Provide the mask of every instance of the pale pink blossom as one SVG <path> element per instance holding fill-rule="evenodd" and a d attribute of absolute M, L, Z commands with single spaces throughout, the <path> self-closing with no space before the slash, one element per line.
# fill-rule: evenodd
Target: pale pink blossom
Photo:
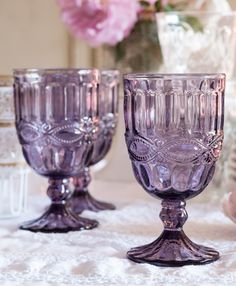
<path fill-rule="evenodd" d="M 139 7 L 138 1 L 134 0 L 57 0 L 61 10 L 62 20 L 66 24 L 73 35 L 86 41 L 93 46 L 104 44 L 114 45 L 121 41 L 128 36 L 137 20 Z"/>
<path fill-rule="evenodd" d="M 222 207 L 224 214 L 228 217 L 234 222 L 236 223 L 236 191 L 234 191 L 229 193 L 225 195 L 224 196 L 222 202 Z"/>

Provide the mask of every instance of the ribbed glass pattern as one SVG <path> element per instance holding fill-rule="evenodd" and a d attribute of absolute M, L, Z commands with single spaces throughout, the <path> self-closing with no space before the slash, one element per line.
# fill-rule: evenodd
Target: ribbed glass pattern
<path fill-rule="evenodd" d="M 233 79 L 235 66 L 236 32 L 236 15 L 235 11 L 222 11 L 178 11 L 158 13 L 156 15 L 158 33 L 163 59 L 163 71 L 174 73 L 186 73 L 190 72 L 195 73 L 227 73 L 227 78 Z"/>
<path fill-rule="evenodd" d="M 76 213 L 80 213 L 85 210 L 96 211 L 116 209 L 113 205 L 108 203 L 99 201 L 92 197 L 89 192 L 88 189 L 91 179 L 89 167 L 101 161 L 106 155 L 110 149 L 112 143 L 112 139 L 116 129 L 118 114 L 119 85 L 120 75 L 119 70 L 103 70 L 101 73 L 101 83 L 99 87 L 98 104 L 99 109 L 98 118 L 99 123 L 97 129 L 97 134 L 93 144 L 91 159 L 87 164 L 83 171 L 73 178 L 74 192 L 69 201 L 69 204 L 72 210 Z"/>
<path fill-rule="evenodd" d="M 141 185 L 149 192 L 160 197 L 171 197 L 178 193 L 183 197 L 194 196 L 201 192 L 210 181 L 214 173 L 215 163 L 219 156 L 222 145 L 223 133 L 225 76 L 221 74 L 217 75 L 202 75 L 198 74 L 180 75 L 137 75 L 126 75 L 124 79 L 125 99 L 124 107 L 125 111 L 126 140 L 135 176 Z"/>
<path fill-rule="evenodd" d="M 35 169 L 38 173 L 52 177 L 62 176 L 67 177 L 77 173 L 91 157 L 90 150 L 97 129 L 99 108 L 98 107 L 98 90 L 99 74 L 97 70 L 59 69 L 53 70 L 16 70 L 14 74 L 14 83 L 16 123 L 19 138 L 22 145 L 24 156 L 31 167 Z"/>
<path fill-rule="evenodd" d="M 80 217 L 74 214 L 67 206 L 66 202 L 70 196 L 69 177 L 73 176 L 83 169 L 91 159 L 93 141 L 97 134 L 98 126 L 98 88 L 100 81 L 100 74 L 98 70 L 92 69 L 40 69 L 38 70 L 16 70 L 14 73 L 14 98 L 16 118 L 16 127 L 19 139 L 23 149 L 23 153 L 29 165 L 39 174 L 49 177 L 49 185 L 47 189 L 47 194 L 51 200 L 51 204 L 44 214 L 37 219 L 24 223 L 21 227 L 21 229 L 37 232 L 64 232 L 94 228 L 98 225 L 97 221 L 92 220 Z"/>
<path fill-rule="evenodd" d="M 111 146 L 113 136 L 115 132 L 117 123 L 118 115 L 119 84 L 120 74 L 118 70 L 105 70 L 101 72 L 101 83 L 99 89 L 99 96 L 98 100 L 99 112 L 98 116 L 99 118 L 99 128 L 97 137 L 94 143 L 93 153 L 92 156 L 91 165 L 95 164 L 104 158 L 108 152 Z"/>

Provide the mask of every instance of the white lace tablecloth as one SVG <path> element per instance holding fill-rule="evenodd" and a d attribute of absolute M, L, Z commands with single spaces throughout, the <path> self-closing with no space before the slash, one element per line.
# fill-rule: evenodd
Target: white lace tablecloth
<path fill-rule="evenodd" d="M 117 211 L 106 211 L 98 213 L 86 212 L 82 215 L 99 220 L 100 226 L 94 230 L 78 232 L 72 232 L 65 234 L 50 234 L 34 233 L 17 229 L 21 220 L 34 218 L 41 213 L 47 204 L 46 196 L 41 194 L 31 194 L 29 201 L 29 212 L 19 219 L 0 220 L 0 286 L 22 285 L 26 286 L 67 285 L 156 285 L 216 285 L 223 286 L 236 285 L 236 226 L 221 213 L 218 206 L 213 206 L 204 203 L 188 202 L 187 207 L 189 218 L 185 226 L 186 233 L 196 242 L 214 247 L 221 252 L 221 259 L 213 264 L 201 266 L 187 266 L 179 268 L 161 268 L 146 264 L 136 264 L 126 259 L 126 253 L 129 248 L 153 241 L 160 233 L 162 225 L 159 219 L 160 203 L 147 195 L 136 184 L 106 183 L 97 181 L 92 184 L 91 193 L 102 199 L 106 198 L 117 205 Z"/>

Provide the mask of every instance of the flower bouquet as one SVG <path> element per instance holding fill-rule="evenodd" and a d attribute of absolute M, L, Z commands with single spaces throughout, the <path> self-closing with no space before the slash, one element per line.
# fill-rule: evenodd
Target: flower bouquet
<path fill-rule="evenodd" d="M 157 71 L 162 63 L 162 56 L 159 41 L 157 35 L 157 31 L 155 19 L 155 12 L 165 11 L 182 10 L 188 6 L 186 1 L 149 0 L 85 0 L 58 0 L 61 9 L 62 21 L 66 24 L 73 35 L 88 42 L 93 48 L 103 44 L 107 55 L 105 56 L 113 59 L 113 64 L 106 62 L 110 67 L 113 65 L 127 72 L 133 71 L 138 72 L 147 71 Z"/>

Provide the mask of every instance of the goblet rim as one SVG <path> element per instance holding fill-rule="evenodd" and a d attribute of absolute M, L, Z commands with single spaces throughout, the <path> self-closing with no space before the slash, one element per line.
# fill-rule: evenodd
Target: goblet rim
<path fill-rule="evenodd" d="M 117 69 L 101 69 L 100 71 L 102 75 L 107 74 L 118 75 L 119 76 L 120 75 L 120 71 Z"/>
<path fill-rule="evenodd" d="M 120 80 L 120 76 L 121 74 L 119 70 L 117 69 L 102 69 L 101 71 L 100 69 L 101 77 L 101 83 L 107 85 L 108 83 L 108 85 L 112 82 L 114 84 L 118 84 Z"/>
<path fill-rule="evenodd" d="M 18 76 L 38 73 L 39 74 L 47 74 L 68 73 L 68 74 L 75 73 L 84 74 L 97 73 L 99 76 L 100 72 L 99 69 L 95 68 L 17 68 L 13 69 L 13 76 Z"/>
<path fill-rule="evenodd" d="M 154 14 L 156 14 L 156 18 L 158 18 L 158 16 L 165 15 L 197 15 L 210 16 L 214 15 L 215 16 L 232 16 L 230 15 L 234 16 L 236 15 L 236 11 L 230 10 L 232 11 L 202 11 L 190 10 L 187 10 L 183 11 L 174 11 L 158 12 Z"/>
<path fill-rule="evenodd" d="M 166 80 L 171 79 L 171 80 L 176 79 L 188 80 L 193 79 L 222 79 L 224 80 L 226 78 L 226 74 L 224 73 L 129 73 L 123 75 L 123 78 L 128 80 L 143 79 L 162 79 Z"/>

